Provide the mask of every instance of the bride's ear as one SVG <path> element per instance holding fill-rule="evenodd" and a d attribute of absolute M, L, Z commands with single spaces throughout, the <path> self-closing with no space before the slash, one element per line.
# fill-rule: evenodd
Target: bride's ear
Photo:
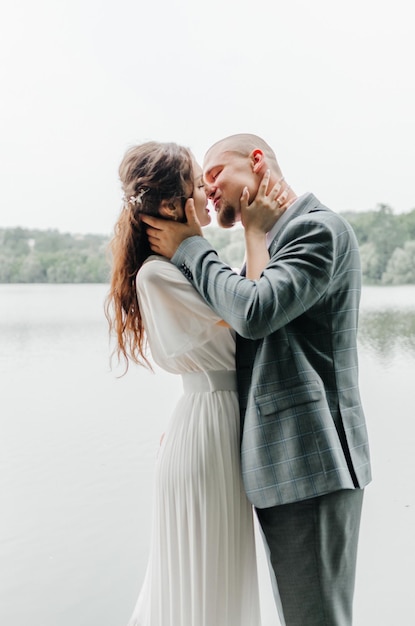
<path fill-rule="evenodd" d="M 173 220 L 178 220 L 180 216 L 179 213 L 178 207 L 174 204 L 173 203 L 166 200 L 162 200 L 160 207 L 160 215 L 161 215 L 166 218 Z"/>

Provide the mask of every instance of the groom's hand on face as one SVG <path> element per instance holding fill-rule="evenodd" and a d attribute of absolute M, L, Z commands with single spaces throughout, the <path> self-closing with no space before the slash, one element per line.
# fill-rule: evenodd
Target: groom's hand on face
<path fill-rule="evenodd" d="M 146 230 L 150 246 L 152 251 L 170 259 L 175 253 L 177 249 L 186 238 L 194 236 L 203 236 L 200 224 L 198 220 L 195 212 L 193 199 L 188 199 L 185 206 L 185 210 L 187 222 L 185 223 L 156 218 L 146 215 L 141 215 L 141 219 L 147 226 Z"/>

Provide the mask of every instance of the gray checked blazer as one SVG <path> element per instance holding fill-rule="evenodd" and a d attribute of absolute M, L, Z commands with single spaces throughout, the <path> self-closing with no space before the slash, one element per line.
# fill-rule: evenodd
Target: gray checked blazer
<path fill-rule="evenodd" d="M 242 425 L 241 454 L 243 479 L 248 497 L 255 506 L 261 508 L 298 501 L 342 489 L 363 488 L 371 479 L 368 438 L 358 385 L 358 362 L 356 341 L 361 283 L 361 275 L 358 245 L 352 229 L 344 219 L 324 206 L 311 194 L 307 194 L 296 206 L 270 245 L 270 261 L 259 280 L 254 281 L 237 274 L 221 261 L 206 239 L 194 236 L 182 243 L 172 260 L 207 302 L 237 333 L 236 363 Z"/>

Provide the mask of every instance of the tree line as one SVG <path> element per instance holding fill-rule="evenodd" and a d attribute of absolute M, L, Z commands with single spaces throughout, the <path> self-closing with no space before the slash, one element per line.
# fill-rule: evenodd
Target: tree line
<path fill-rule="evenodd" d="M 0 283 L 108 283 L 110 274 L 110 257 L 108 251 L 109 236 L 92 234 L 78 235 L 60 232 L 56 230 L 37 230 L 20 228 L 0 229 Z M 361 254 L 363 280 L 365 284 L 384 285 L 415 284 L 415 209 L 407 213 L 397 214 L 387 205 L 380 205 L 374 210 L 352 213 L 342 213 L 343 217 L 352 225 L 357 237 Z M 232 267 L 240 268 L 243 262 L 244 252 L 243 230 L 239 228 L 224 230 L 216 226 L 208 226 L 204 231 L 205 236 L 218 251 L 222 259 Z"/>
<path fill-rule="evenodd" d="M 0 229 L 0 283 L 107 283 L 109 279 L 109 260 L 106 252 L 109 238 L 103 235 L 75 235 L 54 230 L 36 230 L 20 228 Z"/>

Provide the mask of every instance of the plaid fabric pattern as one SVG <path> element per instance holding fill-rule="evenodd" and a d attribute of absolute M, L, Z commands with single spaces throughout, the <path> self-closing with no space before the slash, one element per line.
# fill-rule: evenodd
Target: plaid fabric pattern
<path fill-rule="evenodd" d="M 221 262 L 208 242 L 198 236 L 185 241 L 172 259 L 208 303 L 237 333 L 237 358 L 238 386 L 243 426 L 241 448 L 243 477 L 248 496 L 254 505 L 260 508 L 292 502 L 346 488 L 364 487 L 371 479 L 367 431 L 358 388 L 358 364 L 356 340 L 361 283 L 360 261 L 357 242 L 349 223 L 325 207 L 311 194 L 307 194 L 270 245 L 270 261 L 259 282 L 237 275 Z"/>

